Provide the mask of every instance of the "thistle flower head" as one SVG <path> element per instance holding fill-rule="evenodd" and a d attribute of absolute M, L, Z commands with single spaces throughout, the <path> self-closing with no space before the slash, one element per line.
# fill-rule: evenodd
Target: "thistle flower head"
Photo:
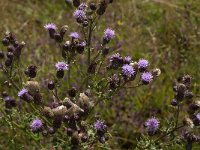
<path fill-rule="evenodd" d="M 142 72 L 141 78 L 142 82 L 146 84 L 150 83 L 153 79 L 153 77 L 151 73 L 149 72 L 144 72 L 143 74 Z"/>
<path fill-rule="evenodd" d="M 86 3 L 81 3 L 78 8 L 80 10 L 81 10 L 85 11 L 87 7 L 88 7 Z"/>
<path fill-rule="evenodd" d="M 130 56 L 126 56 L 124 59 L 124 61 L 126 64 L 130 64 L 131 62 L 131 57 Z"/>
<path fill-rule="evenodd" d="M 108 41 L 114 38 L 115 36 L 115 31 L 109 28 L 107 28 L 104 32 L 104 39 L 108 40 Z"/>
<path fill-rule="evenodd" d="M 37 132 L 41 131 L 42 127 L 43 127 L 43 123 L 42 120 L 38 119 L 35 119 L 31 122 L 30 127 L 31 128 L 33 132 Z"/>
<path fill-rule="evenodd" d="M 79 39 L 80 37 L 80 35 L 76 32 L 72 32 L 71 34 L 70 32 L 70 37 L 75 39 Z"/>
<path fill-rule="evenodd" d="M 86 14 L 84 10 L 80 9 L 76 9 L 78 10 L 75 10 L 74 15 L 73 13 L 74 18 L 80 21 L 82 21 L 86 18 Z"/>
<path fill-rule="evenodd" d="M 24 88 L 18 92 L 18 96 L 21 97 L 25 94 L 28 93 L 28 90 Z"/>
<path fill-rule="evenodd" d="M 133 66 L 126 64 L 122 67 L 122 74 L 127 77 L 130 77 L 134 75 L 135 71 L 133 67 Z"/>
<path fill-rule="evenodd" d="M 149 64 L 148 60 L 142 59 L 141 58 L 138 62 L 138 68 L 141 69 L 146 69 L 147 68 Z"/>
<path fill-rule="evenodd" d="M 59 63 L 55 63 L 57 64 L 55 65 L 57 70 L 59 71 L 60 70 L 65 71 L 63 70 L 68 70 L 68 65 L 64 62 L 57 62 Z"/>
<path fill-rule="evenodd" d="M 80 42 L 79 45 L 83 47 L 87 45 L 86 44 L 85 42 Z"/>
<path fill-rule="evenodd" d="M 106 128 L 106 124 L 105 126 L 104 121 L 100 120 L 97 120 L 94 125 L 95 129 L 99 131 L 104 131 Z"/>
<path fill-rule="evenodd" d="M 56 30 L 57 28 L 57 26 L 53 23 L 49 23 L 45 25 L 44 28 L 48 30 Z"/>
<path fill-rule="evenodd" d="M 159 120 L 153 117 L 149 119 L 145 122 L 145 126 L 147 127 L 148 131 L 148 133 L 152 135 L 152 134 L 156 134 L 154 133 L 158 130 L 160 122 L 159 121 Z"/>
<path fill-rule="evenodd" d="M 116 68 L 122 64 L 123 64 L 123 59 L 120 55 L 119 53 L 115 53 L 117 54 L 113 54 L 110 58 L 110 67 L 112 68 Z"/>

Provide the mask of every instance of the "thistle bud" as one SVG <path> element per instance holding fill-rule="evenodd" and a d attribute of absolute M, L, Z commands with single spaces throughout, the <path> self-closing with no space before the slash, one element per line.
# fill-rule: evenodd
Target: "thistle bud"
<path fill-rule="evenodd" d="M 186 89 L 186 86 L 185 85 L 180 83 L 180 84 L 177 85 L 177 92 L 180 93 L 184 93 Z"/>
<path fill-rule="evenodd" d="M 70 43 L 71 42 L 67 41 L 66 42 L 63 46 L 63 50 L 66 51 L 70 51 L 70 46 L 71 48 Z"/>
<path fill-rule="evenodd" d="M 1 50 L 0 52 L 0 59 L 3 59 L 4 58 L 4 54 Z"/>
<path fill-rule="evenodd" d="M 79 54 L 82 54 L 85 48 L 86 44 L 85 42 L 81 42 L 77 45 L 77 49 L 76 49 Z"/>
<path fill-rule="evenodd" d="M 73 129 L 71 128 L 67 128 L 66 131 L 68 136 L 72 136 L 73 133 Z"/>
<path fill-rule="evenodd" d="M 93 64 L 92 62 L 88 68 L 87 72 L 91 74 L 94 74 L 96 70 L 97 63 L 95 61 Z"/>
<path fill-rule="evenodd" d="M 55 83 L 52 81 L 51 80 L 48 84 L 48 88 L 49 90 L 53 90 L 55 87 Z"/>
<path fill-rule="evenodd" d="M 193 92 L 186 91 L 184 94 L 186 99 L 188 99 L 188 100 L 192 99 L 194 95 Z"/>
<path fill-rule="evenodd" d="M 171 102 L 172 107 L 173 106 L 177 106 L 178 104 L 177 100 L 175 99 L 174 98 Z"/>
<path fill-rule="evenodd" d="M 120 83 L 120 81 L 119 77 L 115 74 L 113 75 L 109 78 L 110 89 L 114 90 L 115 89 L 118 87 L 119 87 Z"/>
<path fill-rule="evenodd" d="M 55 116 L 53 122 L 53 127 L 56 129 L 61 127 L 62 121 L 62 117 L 60 116 Z"/>
<path fill-rule="evenodd" d="M 191 84 L 192 77 L 189 75 L 185 75 L 183 78 L 183 83 L 188 86 Z"/>
<path fill-rule="evenodd" d="M 68 91 L 68 95 L 71 97 L 75 97 L 77 92 L 76 88 L 74 87 L 73 87 Z"/>
<path fill-rule="evenodd" d="M 101 2 L 98 9 L 97 10 L 97 14 L 101 16 L 102 15 L 105 13 L 107 6 L 107 4 L 103 2 Z"/>
<path fill-rule="evenodd" d="M 49 128 L 48 131 L 49 134 L 54 134 L 55 133 L 55 129 L 53 128 Z"/>
<path fill-rule="evenodd" d="M 12 52 L 8 52 L 7 55 L 8 60 L 9 59 L 13 59 L 14 54 Z"/>
<path fill-rule="evenodd" d="M 190 104 L 189 106 L 189 110 L 190 112 L 194 112 L 200 108 L 200 101 L 195 101 L 195 102 Z"/>
<path fill-rule="evenodd" d="M 4 38 L 2 41 L 2 43 L 4 46 L 8 46 L 10 43 L 8 38 Z"/>
<path fill-rule="evenodd" d="M 107 47 L 105 47 L 102 51 L 102 55 L 106 56 L 109 52 L 109 48 Z"/>
<path fill-rule="evenodd" d="M 42 104 L 42 96 L 40 92 L 38 91 L 33 95 L 34 101 L 34 103 L 38 105 L 41 104 Z"/>
<path fill-rule="evenodd" d="M 32 78 L 35 78 L 37 74 L 37 67 L 33 65 L 29 66 L 25 71 L 25 73 L 28 77 Z"/>
<path fill-rule="evenodd" d="M 16 100 L 12 98 L 7 96 L 7 97 L 4 98 L 5 102 L 5 108 L 9 109 L 16 106 L 17 104 L 16 105 Z"/>
<path fill-rule="evenodd" d="M 59 80 L 60 79 L 64 77 L 64 70 L 57 70 L 56 76 Z"/>
<path fill-rule="evenodd" d="M 80 4 L 80 0 L 73 0 L 73 3 L 74 7 L 78 7 Z"/>
<path fill-rule="evenodd" d="M 78 133 L 79 132 L 74 132 L 71 138 L 71 141 L 72 145 L 79 145 L 80 141 L 80 139 Z"/>
<path fill-rule="evenodd" d="M 97 7 L 95 3 L 91 3 L 90 5 L 90 9 L 93 11 L 94 11 L 98 8 Z"/>
<path fill-rule="evenodd" d="M 55 41 L 59 43 L 61 43 L 63 40 L 62 36 L 58 33 L 55 33 L 54 36 Z"/>
<path fill-rule="evenodd" d="M 47 130 L 43 130 L 42 133 L 42 134 L 45 138 L 48 134 L 48 131 Z"/>
<path fill-rule="evenodd" d="M 12 64 L 13 60 L 9 58 L 5 60 L 5 65 L 6 67 L 10 67 Z"/>
<path fill-rule="evenodd" d="M 14 47 L 10 45 L 10 46 L 7 47 L 7 51 L 10 52 L 14 52 L 15 50 L 15 48 Z"/>

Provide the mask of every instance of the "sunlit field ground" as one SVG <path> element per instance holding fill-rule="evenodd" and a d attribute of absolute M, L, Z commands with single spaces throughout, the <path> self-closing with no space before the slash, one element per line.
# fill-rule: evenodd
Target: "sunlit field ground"
<path fill-rule="evenodd" d="M 118 47 L 115 52 L 119 52 L 125 55 L 131 55 L 133 60 L 137 60 L 141 58 L 148 59 L 153 68 L 157 67 L 161 69 L 161 75 L 150 85 L 134 89 L 123 89 L 107 103 L 102 102 L 96 110 L 96 115 L 101 115 L 107 124 L 112 135 L 109 141 L 110 148 L 115 150 L 120 149 L 134 149 L 137 141 L 140 137 L 140 132 L 145 130 L 143 125 L 146 119 L 154 115 L 164 120 L 167 116 L 172 115 L 174 111 L 169 102 L 173 99 L 173 93 L 172 84 L 175 79 L 185 74 L 190 74 L 193 78 L 193 84 L 192 89 L 195 95 L 200 95 L 200 30 L 200 0 L 115 0 L 108 8 L 104 16 L 100 18 L 97 29 L 96 29 L 92 41 L 102 37 L 104 29 L 108 26 L 116 31 L 116 37 L 112 44 Z M 73 17 L 74 8 L 63 0 L 0 0 L 0 34 L 1 40 L 7 31 L 14 32 L 18 39 L 26 43 L 20 63 L 24 69 L 29 65 L 33 64 L 38 66 L 38 73 L 36 80 L 40 81 L 42 86 L 46 86 L 47 80 L 53 76 L 53 68 L 56 62 L 63 58 L 60 54 L 59 47 L 52 42 L 44 28 L 44 25 L 50 22 L 54 23 L 59 27 L 66 25 L 70 28 L 67 34 L 73 31 L 81 31 Z M 14 149 L 13 142 L 14 138 L 17 149 L 38 149 L 37 145 L 25 136 L 21 130 L 11 134 L 11 130 L 2 118 L 2 114 L 0 112 L 0 149 Z M 82 82 L 78 73 L 72 68 L 72 76 L 71 83 L 77 86 Z M 175 143 L 170 149 L 184 149 L 184 145 Z M 3 77 L 1 74 L 0 87 L 2 93 L 5 89 Z M 50 93 L 47 90 L 42 90 L 45 100 L 50 98 L 44 94 Z M 44 139 L 42 142 L 48 150 L 49 141 Z M 200 150 L 200 147 L 197 143 L 192 149 Z M 62 87 L 62 91 L 66 90 L 67 85 Z M 4 47 L 0 45 L 0 51 Z M 7 91 L 13 91 L 6 87 Z M 23 72 L 19 72 L 23 77 Z M 2 108 L 4 103 L 0 103 Z"/>

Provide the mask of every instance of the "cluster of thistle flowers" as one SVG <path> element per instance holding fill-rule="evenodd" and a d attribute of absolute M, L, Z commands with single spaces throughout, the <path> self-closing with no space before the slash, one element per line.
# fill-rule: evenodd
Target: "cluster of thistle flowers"
<path fill-rule="evenodd" d="M 18 96 L 22 101 L 42 106 L 42 116 L 37 116 L 30 124 L 31 131 L 35 133 L 41 133 L 45 136 L 56 133 L 57 130 L 62 127 L 66 129 L 67 134 L 70 138 L 72 145 L 77 146 L 83 142 L 88 141 L 88 136 L 87 123 L 85 121 L 90 111 L 94 106 L 94 102 L 89 92 L 78 92 L 75 88 L 71 88 L 68 93 L 68 97 L 61 101 L 57 92 L 57 81 L 61 80 L 71 65 L 70 60 L 74 59 L 76 53 L 83 54 L 85 46 L 89 45 L 89 41 L 81 40 L 81 37 L 79 33 L 75 32 L 70 33 L 71 41 L 67 41 L 63 44 L 65 34 L 68 28 L 67 26 L 62 27 L 60 31 L 58 32 L 56 24 L 51 23 L 44 26 L 49 33 L 50 38 L 56 41 L 60 46 L 62 50 L 62 55 L 65 61 L 61 61 L 55 64 L 56 70 L 56 75 L 57 79 L 49 82 L 47 86 L 49 90 L 51 90 L 56 100 L 47 105 L 44 103 L 40 88 L 39 83 L 33 79 L 37 74 L 37 67 L 32 65 L 27 68 L 24 73 L 29 79 L 21 90 L 15 86 L 18 91 Z M 110 57 L 109 65 L 107 67 L 108 70 L 115 70 L 120 73 L 115 73 L 110 76 L 108 80 L 111 90 L 114 90 L 123 86 L 128 82 L 134 80 L 138 74 L 140 77 L 140 84 L 143 85 L 149 84 L 156 77 L 160 75 L 160 70 L 158 69 L 149 70 L 149 63 L 146 59 L 141 59 L 137 62 L 133 62 L 130 56 L 124 58 L 118 53 Z M 85 29 L 91 22 L 91 14 L 103 15 L 108 5 L 112 0 L 108 1 L 104 0 L 100 1 L 98 7 L 95 3 L 91 3 L 88 8 L 87 3 L 82 3 L 78 0 L 73 0 L 73 5 L 78 8 L 74 11 L 74 16 L 78 24 L 82 25 Z M 94 124 L 93 128 L 96 130 L 96 137 L 102 144 L 108 140 L 106 124 L 101 120 L 97 120 Z M 109 53 L 108 43 L 115 37 L 115 31 L 109 28 L 104 31 L 104 35 L 102 39 L 101 49 L 100 53 L 104 56 Z M 16 104 L 11 97 L 9 101 L 5 93 L 4 94 L 6 107 L 10 109 L 13 108 L 7 106 L 16 106 Z M 96 62 L 92 62 L 88 68 L 88 73 L 92 73 L 95 72 L 95 68 Z M 9 38 L 5 37 L 6 40 L 1 41 L 7 46 L 11 43 L 13 47 L 15 46 L 10 40 Z M 8 71 L 12 70 L 10 65 L 6 65 L 9 70 Z M 14 49 L 18 49 L 19 45 Z M 7 44 L 7 39 L 9 39 Z M 12 78 L 12 71 L 11 75 Z"/>
<path fill-rule="evenodd" d="M 0 55 L 0 59 L 4 59 L 5 63 L 6 68 L 7 67 L 11 67 L 15 60 L 18 60 L 21 54 L 21 51 L 25 44 L 26 43 L 22 42 L 20 43 L 12 33 L 6 33 L 4 39 L 3 37 L 2 44 L 7 47 L 6 58 L 5 55 L 1 50 Z"/>
<path fill-rule="evenodd" d="M 195 99 L 194 96 L 193 92 L 191 90 L 191 80 L 192 80 L 191 76 L 187 75 L 185 75 L 174 82 L 173 91 L 174 89 L 174 98 L 171 102 L 171 105 L 175 107 L 186 107 L 185 109 L 187 110 L 187 114 L 185 114 L 185 116 L 183 120 L 183 124 L 189 127 L 188 130 L 188 131 L 185 132 L 184 137 L 188 142 L 199 142 L 200 140 L 200 136 L 196 136 L 196 135 L 191 133 L 193 132 L 189 130 L 194 128 L 199 126 L 200 124 L 200 101 Z"/>
<path fill-rule="evenodd" d="M 140 76 L 140 80 L 138 84 L 141 85 L 146 85 L 153 81 L 153 79 L 154 79 L 159 76 L 161 72 L 160 69 L 157 69 L 149 70 L 149 64 L 148 60 L 144 59 L 139 59 L 139 61 L 137 62 L 133 62 L 130 56 L 127 56 L 123 58 L 119 53 L 115 53 L 117 54 L 113 54 L 110 58 L 110 62 L 108 66 L 107 65 L 108 70 L 119 70 L 120 68 L 120 74 L 116 74 L 118 73 L 112 75 L 109 80 L 110 86 L 111 89 L 115 89 L 129 82 L 134 80 L 138 74 Z M 123 83 L 121 82 L 124 81 Z"/>
<path fill-rule="evenodd" d="M 177 111 L 180 111 L 180 107 L 181 108 L 187 109 L 187 114 L 184 114 L 185 118 L 182 119 L 182 123 L 183 122 L 181 126 L 176 125 L 172 131 L 174 131 L 170 133 L 172 133 L 179 129 L 179 128 L 186 127 L 184 133 L 182 137 L 182 139 L 188 143 L 192 144 L 194 142 L 200 142 L 200 137 L 199 135 L 195 135 L 195 127 L 198 127 L 200 124 L 200 112 L 199 114 L 200 108 L 200 101 L 198 100 L 193 100 L 194 95 L 193 94 L 190 89 L 191 85 L 191 78 L 189 75 L 185 75 L 174 82 L 173 88 L 174 92 L 174 98 L 171 102 L 172 107 L 176 107 Z M 149 137 L 150 136 L 157 134 L 160 126 L 160 122 L 158 118 L 152 117 L 145 122 L 145 126 L 147 129 Z M 177 119 L 181 120 L 180 119 L 178 115 L 176 119 Z M 176 112 L 179 113 L 175 115 L 175 116 L 181 113 L 182 112 Z M 178 125 L 178 122 L 179 121 L 175 120 L 177 123 Z M 169 133 L 165 134 L 168 135 L 168 134 Z"/>

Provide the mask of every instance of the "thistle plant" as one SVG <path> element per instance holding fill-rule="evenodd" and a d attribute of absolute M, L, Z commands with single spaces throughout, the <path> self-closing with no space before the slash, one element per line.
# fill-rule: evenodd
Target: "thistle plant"
<path fill-rule="evenodd" d="M 96 147 L 105 146 L 112 135 L 109 134 L 109 128 L 101 116 L 96 116 L 95 110 L 100 102 L 105 102 L 112 101 L 112 99 L 120 90 L 130 88 L 137 88 L 141 86 L 146 86 L 155 80 L 160 74 L 159 68 L 151 69 L 149 61 L 143 58 L 134 61 L 131 56 L 124 56 L 114 50 L 110 47 L 115 44 L 114 40 L 117 38 L 117 34 L 112 27 L 108 27 L 102 32 L 102 36 L 98 43 L 98 49 L 94 44 L 95 42 L 93 37 L 99 21 L 113 0 L 102 0 L 97 3 L 86 2 L 82 3 L 78 0 L 73 0 L 72 2 L 75 8 L 73 15 L 74 19 L 77 23 L 78 31 L 71 31 L 71 28 L 65 25 L 60 28 L 54 23 L 48 23 L 44 26 L 49 36 L 49 40 L 59 48 L 61 57 L 59 61 L 54 62 L 54 76 L 48 79 L 48 83 L 42 88 L 42 81 L 36 78 L 39 74 L 38 69 L 41 69 L 36 65 L 29 65 L 22 71 L 21 63 L 23 63 L 22 55 L 25 42 L 19 42 L 14 33 L 6 33 L 2 40 L 5 50 L 0 53 L 2 74 L 2 78 L 9 87 L 2 91 L 1 103 L 6 105 L 1 109 L 2 117 L 10 128 L 12 135 L 12 144 L 10 148 L 16 148 L 17 144 L 17 139 L 15 135 L 18 129 L 26 136 L 36 143 L 36 146 L 41 149 L 46 148 L 81 149 L 92 149 Z M 161 123 L 155 118 L 151 118 L 146 123 L 149 135 L 152 136 L 157 133 Z M 82 83 L 75 83 L 79 86 L 73 86 L 72 79 L 75 76 L 81 79 Z M 50 148 L 41 143 L 47 141 L 50 143 Z M 75 74 L 74 70 L 80 71 L 80 74 Z M 79 63 L 83 57 L 85 63 Z M 178 121 L 174 129 L 179 128 Z M 48 90 L 48 93 L 44 94 L 43 90 Z M 178 110 L 180 104 L 177 98 Z M 197 114 L 197 121 L 200 115 Z M 67 87 L 62 91 L 62 87 Z M 183 90 L 187 90 L 186 86 Z"/>
<path fill-rule="evenodd" d="M 200 103 L 198 99 L 196 98 L 191 90 L 192 83 L 192 78 L 188 75 L 183 75 L 185 76 L 181 77 L 177 80 L 175 80 L 173 85 L 174 97 L 169 105 L 171 105 L 172 109 L 172 113 L 171 117 L 170 115 L 164 119 L 160 119 L 153 117 L 147 120 L 144 125 L 145 126 L 147 130 L 147 134 L 143 134 L 143 135 L 138 142 L 137 149 L 167 149 L 171 146 L 177 145 L 177 144 L 182 146 L 180 147 L 184 147 L 188 150 L 191 150 L 193 145 L 200 142 L 199 128 L 200 122 L 199 117 Z"/>

